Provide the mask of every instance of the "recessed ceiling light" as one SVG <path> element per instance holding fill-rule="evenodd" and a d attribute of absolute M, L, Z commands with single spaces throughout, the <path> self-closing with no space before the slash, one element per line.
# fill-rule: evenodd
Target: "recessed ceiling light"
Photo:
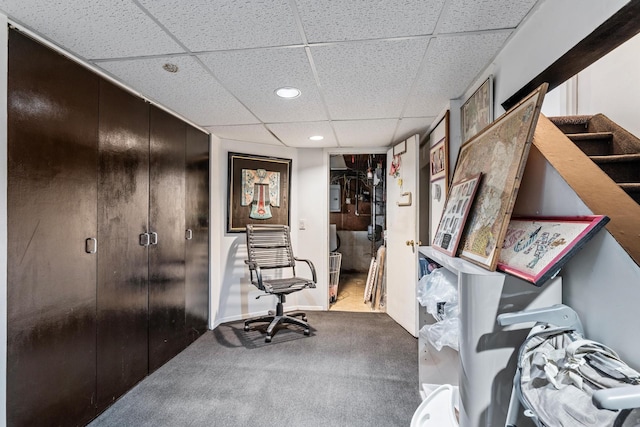
<path fill-rule="evenodd" d="M 324 137 L 320 135 L 317 135 L 309 137 L 310 140 L 315 141 L 320 141 L 324 139 Z"/>
<path fill-rule="evenodd" d="M 161 67 L 166 71 L 172 73 L 177 73 L 179 69 L 177 65 L 175 64 L 170 63 L 166 63 Z"/>
<path fill-rule="evenodd" d="M 301 92 L 299 89 L 292 87 L 284 87 L 277 89 L 275 92 L 277 96 L 287 99 L 292 99 L 297 97 L 300 96 Z"/>

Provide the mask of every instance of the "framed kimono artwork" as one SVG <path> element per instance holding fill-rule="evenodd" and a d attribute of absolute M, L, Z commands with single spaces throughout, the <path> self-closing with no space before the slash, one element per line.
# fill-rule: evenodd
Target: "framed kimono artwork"
<path fill-rule="evenodd" d="M 291 159 L 287 159 L 235 153 L 229 153 L 228 207 L 227 212 L 227 232 L 244 232 L 247 224 L 276 224 L 289 225 L 290 189 L 290 181 Z"/>

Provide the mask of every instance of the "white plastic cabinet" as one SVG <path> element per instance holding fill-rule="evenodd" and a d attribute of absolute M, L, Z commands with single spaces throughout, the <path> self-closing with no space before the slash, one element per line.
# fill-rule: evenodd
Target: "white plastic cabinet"
<path fill-rule="evenodd" d="M 518 278 L 499 272 L 490 272 L 462 259 L 450 257 L 430 247 L 420 247 L 420 252 L 457 275 L 458 281 L 460 320 L 460 346 L 457 375 L 460 392 L 460 427 L 492 427 L 504 425 L 509 402 L 518 349 L 533 324 L 502 327 L 497 324 L 496 319 L 499 314 L 527 309 L 546 307 L 562 302 L 562 280 L 559 276 L 540 287 L 536 287 Z M 420 371 L 446 368 L 447 359 L 441 354 L 434 354 L 428 357 L 420 353 Z M 432 372 L 419 372 L 421 382 L 432 377 Z M 455 352 L 448 348 L 450 356 L 455 358 Z M 420 352 L 426 348 L 420 344 Z M 436 350 L 427 346 L 427 351 Z"/>

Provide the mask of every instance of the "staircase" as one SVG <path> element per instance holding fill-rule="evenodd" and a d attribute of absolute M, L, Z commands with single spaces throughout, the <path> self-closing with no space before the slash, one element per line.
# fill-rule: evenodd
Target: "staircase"
<path fill-rule="evenodd" d="M 592 213 L 600 215 L 607 215 L 611 221 L 605 226 L 609 232 L 634 261 L 640 266 L 640 198 L 638 192 L 640 177 L 640 140 L 602 115 L 561 117 L 548 118 L 541 114 L 533 138 L 533 144 L 573 190 Z"/>
<path fill-rule="evenodd" d="M 590 115 L 555 117 L 548 118 L 579 148 L 622 189 L 640 205 L 640 139 L 630 133 L 602 114 Z"/>

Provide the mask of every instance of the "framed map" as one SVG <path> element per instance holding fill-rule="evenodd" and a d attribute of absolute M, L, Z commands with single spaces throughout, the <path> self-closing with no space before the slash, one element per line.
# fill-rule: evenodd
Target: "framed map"
<path fill-rule="evenodd" d="M 462 142 L 467 141 L 491 123 L 493 119 L 493 76 L 489 76 L 461 107 L 461 122 Z"/>
<path fill-rule="evenodd" d="M 504 241 L 497 266 L 499 270 L 521 278 L 537 286 L 542 286 L 545 282 L 554 277 L 569 260 L 574 255 L 603 227 L 608 223 L 609 217 L 602 215 L 594 216 L 562 217 L 512 218 L 509 225 Z"/>
<path fill-rule="evenodd" d="M 515 106 L 461 147 L 453 177 L 453 182 L 459 182 L 482 173 L 482 181 L 479 186 L 473 208 L 470 212 L 461 237 L 459 256 L 492 271 L 496 268 L 497 260 L 509 222 L 528 155 L 543 99 L 548 85 L 544 83 Z"/>

